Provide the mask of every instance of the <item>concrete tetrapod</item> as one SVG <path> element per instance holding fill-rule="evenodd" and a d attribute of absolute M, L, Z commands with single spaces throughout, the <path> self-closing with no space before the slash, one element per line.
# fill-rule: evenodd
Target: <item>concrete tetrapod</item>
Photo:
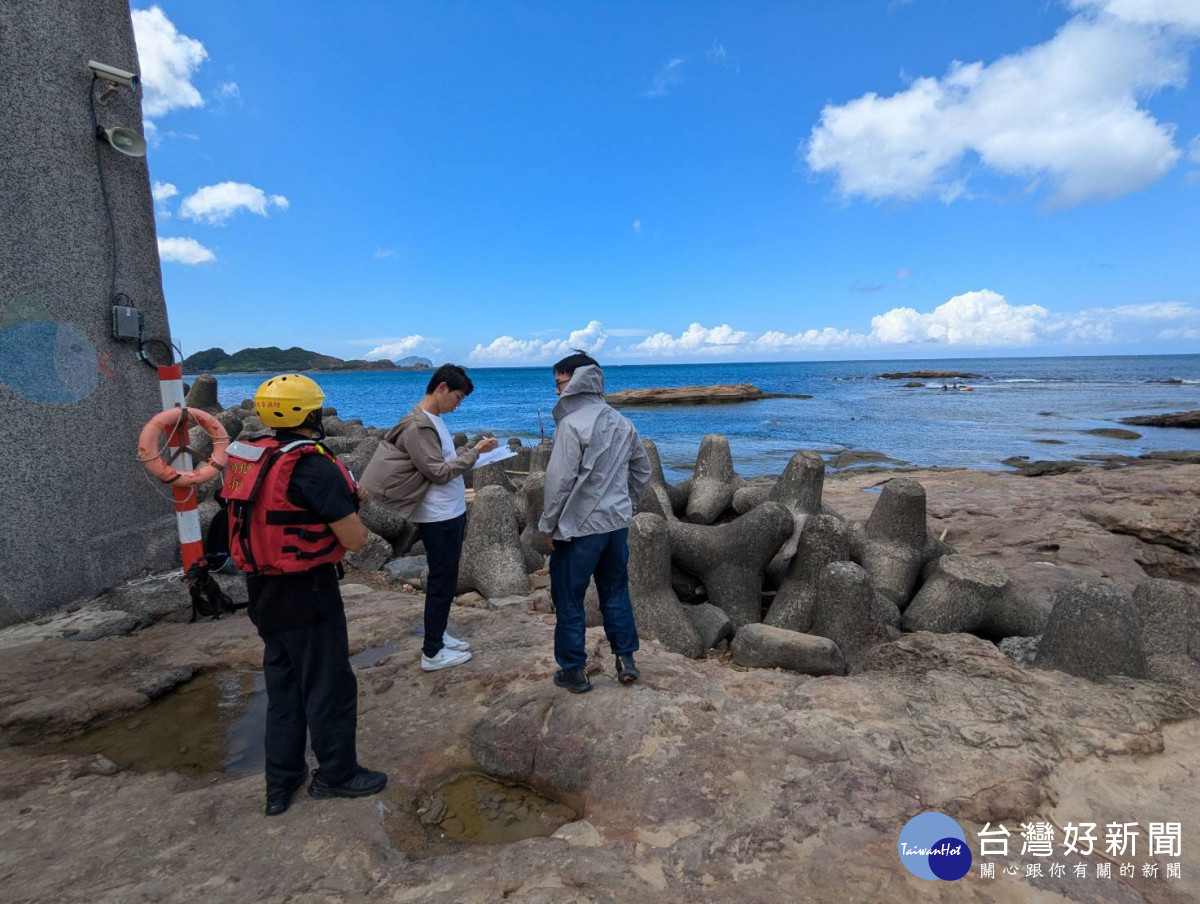
<path fill-rule="evenodd" d="M 686 510 L 686 520 L 695 524 L 711 524 L 724 513 L 729 506 L 736 488 L 731 452 L 727 438 L 718 434 L 710 434 L 703 437 L 698 454 L 694 475 L 691 481 Z"/>
<path fill-rule="evenodd" d="M 650 460 L 651 476 L 647 490 L 637 509 L 637 513 L 649 513 L 658 515 L 668 520 L 674 520 L 676 516 L 672 505 L 669 486 L 666 482 L 659 453 L 653 440 L 643 438 L 641 442 Z"/>
<path fill-rule="evenodd" d="M 216 378 L 212 375 L 205 372 L 196 377 L 187 393 L 185 401 L 185 406 L 199 408 L 213 414 L 221 410 L 221 406 L 218 400 L 218 384 Z"/>
<path fill-rule="evenodd" d="M 741 515 L 769 500 L 774 484 L 753 483 L 736 490 L 732 500 L 732 507 L 736 514 Z"/>
<path fill-rule="evenodd" d="M 521 544 L 524 549 L 527 563 L 535 559 L 538 563 L 536 567 L 540 569 L 542 557 L 548 555 L 553 551 L 547 538 L 537 527 L 544 507 L 544 488 L 545 472 L 536 471 L 531 473 L 526 477 L 522 490 L 522 494 L 526 511 L 526 524 L 520 535 Z"/>
<path fill-rule="evenodd" d="M 1200 678 L 1200 590 L 1180 582 L 1158 579 L 1147 579 L 1138 584 L 1133 595 L 1133 604 L 1139 614 L 1142 630 L 1143 645 L 1151 678 L 1164 681 L 1176 681 L 1182 678 Z"/>
<path fill-rule="evenodd" d="M 1149 676 L 1142 638 L 1142 628 L 1135 605 L 1113 586 L 1079 580 L 1066 585 L 1058 591 L 1034 662 L 1034 668 L 1057 670 L 1096 681 L 1114 674 L 1143 679 Z"/>
<path fill-rule="evenodd" d="M 817 676 L 846 674 L 846 663 L 836 643 L 827 638 L 795 632 L 762 624 L 750 624 L 738 631 L 732 643 L 732 659 L 735 664 L 752 668 L 781 668 Z"/>
<path fill-rule="evenodd" d="M 811 451 L 801 451 L 793 455 L 781 476 L 771 490 L 768 498 L 786 506 L 793 516 L 794 525 L 792 533 L 768 565 L 766 575 L 767 587 L 781 587 L 791 561 L 796 552 L 805 523 L 808 518 L 821 512 L 821 499 L 826 465 L 820 455 Z"/>
<path fill-rule="evenodd" d="M 545 472 L 552 452 L 552 441 L 548 439 L 543 439 L 532 449 L 530 459 L 529 468 L 530 472 L 537 471 Z"/>
<path fill-rule="evenodd" d="M 360 505 L 359 514 L 365 526 L 371 531 L 381 536 L 394 547 L 404 539 L 410 539 L 413 529 L 405 518 L 392 509 L 375 499 L 369 498 Z"/>
<path fill-rule="evenodd" d="M 1036 602 L 1020 594 L 1005 572 L 994 564 L 962 555 L 952 554 L 936 559 L 930 575 L 904 612 L 903 625 L 906 631 L 928 631 L 936 633 L 976 633 L 997 641 L 1009 636 L 1036 636 L 1045 629 L 1046 613 Z"/>
<path fill-rule="evenodd" d="M 669 523 L 672 556 L 679 566 L 702 581 L 713 604 L 725 611 L 736 629 L 761 620 L 763 572 L 767 564 L 792 531 L 792 516 L 782 504 L 769 501 L 731 522 L 717 526 L 704 526 L 677 521 Z"/>
<path fill-rule="evenodd" d="M 807 632 L 811 626 L 821 572 L 828 564 L 849 559 L 846 523 L 831 516 L 821 514 L 807 517 L 796 554 L 792 559 L 785 577 L 764 620 L 766 624 L 799 632 Z"/>
<path fill-rule="evenodd" d="M 506 471 L 512 460 L 503 460 L 472 469 L 472 488 L 478 491 L 488 486 L 498 486 L 510 493 L 515 494 L 516 490 Z"/>
<path fill-rule="evenodd" d="M 834 562 L 821 571 L 810 633 L 829 638 L 837 644 L 852 671 L 862 656 L 874 647 L 889 640 L 886 622 L 880 613 L 871 579 L 865 570 L 852 562 Z"/>
<path fill-rule="evenodd" d="M 677 517 L 683 518 L 686 514 L 693 478 L 689 477 L 677 484 L 668 486 L 668 494 L 672 509 Z"/>
<path fill-rule="evenodd" d="M 457 593 L 473 589 L 488 599 L 530 595 L 531 589 L 519 532 L 513 496 L 498 485 L 479 489 L 469 509 Z"/>
<path fill-rule="evenodd" d="M 669 650 L 693 658 L 701 657 L 705 649 L 696 630 L 671 588 L 671 545 L 666 521 L 658 515 L 640 514 L 635 516 L 629 531 L 629 558 L 628 563 L 629 591 L 639 635 L 657 639 Z"/>
<path fill-rule="evenodd" d="M 851 534 L 851 557 L 870 574 L 876 592 L 902 610 L 910 600 L 922 567 L 926 542 L 926 495 L 921 484 L 910 478 L 895 478 L 886 483 L 860 535 Z"/>
<path fill-rule="evenodd" d="M 731 638 L 733 634 L 733 627 L 727 615 L 719 608 L 709 603 L 685 606 L 683 610 L 698 633 L 702 647 L 706 650 L 714 647 L 721 641 Z"/>

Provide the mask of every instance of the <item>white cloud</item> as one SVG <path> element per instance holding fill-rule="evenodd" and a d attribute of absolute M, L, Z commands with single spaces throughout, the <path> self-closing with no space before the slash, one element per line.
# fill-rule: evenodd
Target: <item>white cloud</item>
<path fill-rule="evenodd" d="M 657 71 L 652 80 L 651 87 L 644 92 L 644 96 L 651 97 L 659 97 L 668 95 L 675 88 L 682 84 L 683 78 L 683 68 L 687 58 L 677 57 L 669 60 Z"/>
<path fill-rule="evenodd" d="M 152 5 L 149 9 L 135 10 L 131 13 L 138 55 L 140 74 L 143 87 L 143 113 L 145 117 L 158 117 L 174 109 L 199 107 L 204 105 L 204 99 L 191 81 L 196 71 L 209 55 L 200 41 L 181 35 L 160 7 Z"/>
<path fill-rule="evenodd" d="M 651 335 L 651 330 L 636 328 L 606 328 L 605 331 L 609 337 L 626 338 L 639 338 Z"/>
<path fill-rule="evenodd" d="M 152 186 L 152 197 L 155 202 L 163 202 L 179 194 L 178 188 L 173 184 L 159 181 L 155 181 Z"/>
<path fill-rule="evenodd" d="M 744 346 L 753 338 L 751 333 L 734 329 L 727 324 L 707 328 L 694 321 L 678 338 L 666 332 L 654 333 L 627 349 L 628 353 L 635 355 L 664 356 L 687 355 L 721 355 Z"/>
<path fill-rule="evenodd" d="M 998 293 L 985 289 L 955 296 L 929 313 L 920 313 L 909 307 L 895 308 L 871 320 L 871 339 L 883 344 L 938 342 L 950 345 L 982 347 L 1018 347 L 1033 344 L 1039 334 L 1039 329 L 1047 320 L 1050 312 L 1038 305 L 1012 306 Z"/>
<path fill-rule="evenodd" d="M 1074 9 L 1099 11 L 1113 17 L 1130 23 L 1142 25 L 1174 27 L 1183 30 L 1200 32 L 1200 5 L 1193 0 L 1068 0 L 1068 5 Z"/>
<path fill-rule="evenodd" d="M 368 359 L 377 358 L 386 358 L 393 359 L 409 355 L 419 348 L 428 344 L 430 340 L 419 334 L 416 334 L 384 342 L 373 348 L 364 355 Z"/>
<path fill-rule="evenodd" d="M 477 344 L 468 356 L 471 361 L 487 362 L 541 361 L 557 356 L 565 356 L 577 348 L 592 354 L 597 353 L 606 343 L 608 334 L 599 321 L 593 320 L 585 328 L 571 332 L 566 339 L 549 340 L 519 339 L 505 335 L 496 338 L 486 345 Z"/>
<path fill-rule="evenodd" d="M 158 242 L 160 261 L 195 265 L 216 261 L 216 254 L 193 238 L 170 237 L 166 238 L 159 237 Z"/>
<path fill-rule="evenodd" d="M 896 307 L 872 318 L 869 333 L 833 327 L 813 328 L 790 333 L 772 329 L 757 335 L 725 324 L 710 328 L 694 322 L 678 336 L 658 331 L 641 342 L 613 350 L 612 355 L 647 358 L 740 356 L 752 357 L 784 353 L 838 349 L 881 349 L 911 347 L 972 349 L 1031 348 L 1050 343 L 1105 345 L 1118 339 L 1135 342 L 1150 339 L 1150 331 L 1164 321 L 1184 322 L 1184 328 L 1172 330 L 1172 338 L 1190 338 L 1190 324 L 1200 325 L 1200 309 L 1178 302 L 1124 305 L 1056 314 L 1037 304 L 1014 305 L 992 290 L 984 289 L 958 295 L 924 313 L 911 307 Z"/>
<path fill-rule="evenodd" d="M 218 97 L 223 100 L 240 100 L 240 87 L 236 82 L 230 81 L 220 85 L 217 90 Z"/>
<path fill-rule="evenodd" d="M 723 44 L 715 38 L 710 48 L 706 52 L 706 58 L 710 63 L 721 66 L 735 72 L 740 71 L 740 65 L 738 59 L 730 54 Z"/>
<path fill-rule="evenodd" d="M 1196 328 L 1175 328 L 1161 331 L 1158 335 L 1158 338 L 1166 340 L 1177 339 L 1196 340 L 1200 340 L 1200 329 Z"/>
<path fill-rule="evenodd" d="M 634 219 L 631 225 L 633 232 L 640 235 L 642 233 L 643 225 L 641 219 Z"/>
<path fill-rule="evenodd" d="M 1190 141 L 1188 148 L 1188 158 L 1190 162 L 1200 165 L 1200 135 L 1198 135 Z"/>
<path fill-rule="evenodd" d="M 909 87 L 885 98 L 872 91 L 846 103 L 827 105 L 801 152 L 812 171 L 835 175 L 840 193 L 872 200 L 911 200 L 935 195 L 947 203 L 967 194 L 967 164 L 976 157 L 990 171 L 1037 186 L 1043 178 L 1052 188 L 1052 203 L 1063 205 L 1114 197 L 1145 187 L 1169 171 L 1179 159 L 1172 125 L 1159 122 L 1140 104 L 1162 88 L 1186 83 L 1188 54 L 1175 28 L 1191 21 L 1200 5 L 1189 0 L 1075 0 L 1076 7 L 1089 9 L 1066 23 L 1051 40 L 991 62 L 953 63 L 943 78 L 916 78 Z M 1150 27 L 1140 22 L 1159 22 L 1163 27 Z"/>
<path fill-rule="evenodd" d="M 213 225 L 221 225 L 240 210 L 246 210 L 261 216 L 267 216 L 270 205 L 286 210 L 289 205 L 288 199 L 280 195 L 267 196 L 263 190 L 246 183 L 225 182 L 200 188 L 182 201 L 180 209 L 182 216 L 189 219 L 206 222 Z"/>
<path fill-rule="evenodd" d="M 398 250 L 394 248 L 381 248 L 376 249 L 373 256 L 377 260 L 382 260 L 391 258 L 395 256 Z"/>

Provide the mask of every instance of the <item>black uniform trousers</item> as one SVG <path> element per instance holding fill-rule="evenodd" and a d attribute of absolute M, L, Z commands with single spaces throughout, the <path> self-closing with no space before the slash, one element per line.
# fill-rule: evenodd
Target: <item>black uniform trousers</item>
<path fill-rule="evenodd" d="M 318 763 L 317 777 L 330 784 L 342 784 L 354 776 L 358 767 L 356 755 L 357 682 L 349 659 L 347 629 L 344 610 L 323 611 L 313 624 L 286 629 L 264 636 L 264 674 L 268 696 L 265 745 L 266 755 L 266 782 L 268 791 L 285 787 L 307 775 L 306 734 L 311 733 L 312 748 Z"/>

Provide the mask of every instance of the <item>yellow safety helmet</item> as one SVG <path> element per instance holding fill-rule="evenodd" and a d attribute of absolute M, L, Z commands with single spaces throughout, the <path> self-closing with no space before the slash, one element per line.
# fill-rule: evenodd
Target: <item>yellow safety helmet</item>
<path fill-rule="evenodd" d="M 295 427 L 303 424 L 311 412 L 322 409 L 325 394 L 314 380 L 301 374 L 293 373 L 273 377 L 261 384 L 254 396 L 254 407 L 264 425 L 270 428 L 282 428 Z"/>

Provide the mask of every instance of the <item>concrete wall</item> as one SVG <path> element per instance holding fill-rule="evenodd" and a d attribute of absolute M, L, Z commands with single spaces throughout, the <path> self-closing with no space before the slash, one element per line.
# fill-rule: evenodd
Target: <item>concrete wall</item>
<path fill-rule="evenodd" d="M 165 489 L 149 482 L 134 457 L 139 428 L 160 408 L 156 373 L 138 359 L 136 344 L 110 338 L 109 249 L 89 108 L 90 58 L 133 72 L 138 70 L 128 0 L 3 0 L 0 4 L 0 116 L 4 145 L 0 155 L 0 625 L 30 618 L 80 598 L 89 597 L 136 574 L 177 567 L 173 512 Z M 116 287 L 144 311 L 146 337 L 168 337 L 147 161 L 123 156 L 104 143 L 100 153 L 116 224 L 119 268 Z M 122 88 L 98 105 L 100 123 L 141 130 L 141 93 Z"/>

